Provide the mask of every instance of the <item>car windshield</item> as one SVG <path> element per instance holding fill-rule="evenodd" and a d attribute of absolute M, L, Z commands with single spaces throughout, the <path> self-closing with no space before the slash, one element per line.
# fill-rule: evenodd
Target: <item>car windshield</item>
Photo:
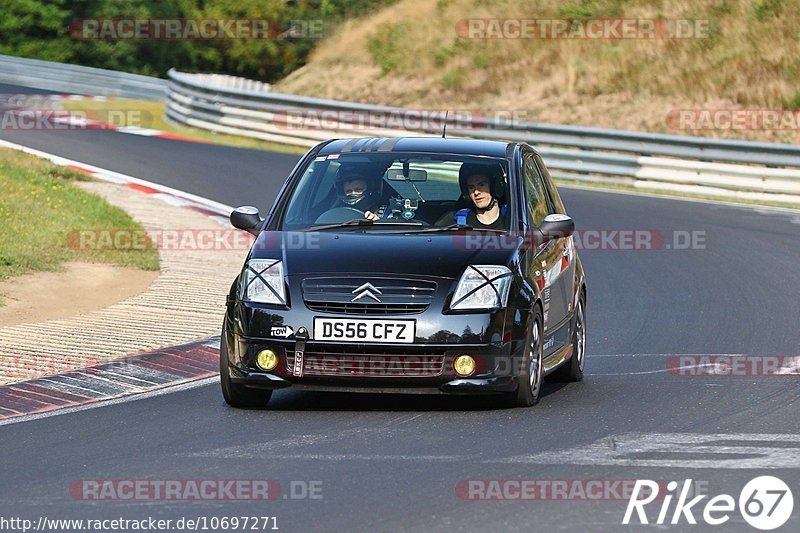
<path fill-rule="evenodd" d="M 483 175 L 487 198 L 496 196 L 497 189 L 507 190 L 508 165 L 505 159 L 447 154 L 394 153 L 339 153 L 316 157 L 308 166 L 292 191 L 285 209 L 280 230 L 320 230 L 337 228 L 376 231 L 424 231 L 457 229 L 467 224 L 466 209 L 476 209 L 473 201 L 463 195 L 458 174 L 477 173 Z M 502 208 L 503 220 L 493 226 L 495 231 L 507 229 L 506 210 L 507 195 L 503 195 L 497 207 Z M 462 182 L 466 190 L 466 180 L 462 175 Z"/>

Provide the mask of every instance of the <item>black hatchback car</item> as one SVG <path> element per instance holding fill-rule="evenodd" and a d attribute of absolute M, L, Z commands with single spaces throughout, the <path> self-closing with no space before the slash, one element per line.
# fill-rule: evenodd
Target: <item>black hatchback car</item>
<path fill-rule="evenodd" d="M 580 381 L 583 375 L 586 341 L 586 292 L 583 268 L 572 241 L 574 227 L 540 155 L 528 145 L 490 141 L 435 138 L 364 138 L 332 140 L 318 144 L 305 154 L 286 181 L 269 213 L 262 219 L 255 207 L 240 207 L 231 214 L 231 223 L 257 237 L 228 297 L 220 348 L 221 387 L 226 403 L 236 407 L 264 406 L 275 389 L 503 395 L 511 405 L 530 406 L 537 402 L 543 380 Z"/>

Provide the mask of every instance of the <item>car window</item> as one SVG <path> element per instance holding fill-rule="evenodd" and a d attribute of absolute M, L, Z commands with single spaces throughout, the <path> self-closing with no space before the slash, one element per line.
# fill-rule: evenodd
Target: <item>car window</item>
<path fill-rule="evenodd" d="M 423 183 L 408 182 L 395 180 L 390 182 L 390 186 L 396 194 L 404 198 L 418 198 L 417 190 L 424 197 L 425 201 L 456 201 L 461 193 L 457 183 L 458 172 L 462 163 L 455 161 L 444 161 L 438 162 L 409 160 L 409 171 L 420 170 L 427 172 L 427 180 Z M 402 172 L 403 164 L 399 161 L 395 161 L 387 170 L 383 177 L 386 181 L 391 172 Z"/>
<path fill-rule="evenodd" d="M 328 166 L 323 176 L 317 185 L 317 190 L 313 201 L 313 205 L 317 205 L 329 196 L 333 188 L 335 179 L 340 165 L 339 161 L 333 161 Z"/>
<path fill-rule="evenodd" d="M 551 176 L 540 155 L 536 154 L 535 159 L 540 171 L 544 178 L 544 184 L 549 194 L 549 197 L 555 213 L 566 214 L 566 210 Z"/>
<path fill-rule="evenodd" d="M 546 216 L 552 212 L 549 202 L 548 195 L 540 176 L 536 170 L 536 164 L 531 154 L 525 154 L 523 157 L 523 174 L 526 197 L 527 208 L 533 223 L 536 227 L 540 226 Z"/>
<path fill-rule="evenodd" d="M 286 215 L 286 221 L 301 221 L 304 217 L 304 213 L 311 209 L 311 199 L 317 197 L 319 192 L 325 192 L 320 186 L 320 178 L 317 179 L 309 179 L 303 180 L 298 184 L 294 193 L 297 197 L 302 199 L 302 201 L 298 201 L 289 206 Z M 306 170 L 306 175 L 319 176 L 324 176 L 327 167 L 315 161 L 310 164 Z"/>
<path fill-rule="evenodd" d="M 394 222 L 411 221 L 430 226 L 441 220 L 455 220 L 454 213 L 465 206 L 459 182 L 459 173 L 463 164 L 482 165 L 495 172 L 507 190 L 508 163 L 506 159 L 431 153 L 346 153 L 317 156 L 306 168 L 290 193 L 282 219 L 281 230 L 303 230 L 319 224 L 342 223 L 363 218 L 366 210 L 379 216 L 381 221 Z M 362 181 L 364 201 L 349 202 L 343 187 L 346 182 Z M 390 229 L 375 226 L 372 230 Z M 350 181 L 344 177 L 354 177 Z"/>

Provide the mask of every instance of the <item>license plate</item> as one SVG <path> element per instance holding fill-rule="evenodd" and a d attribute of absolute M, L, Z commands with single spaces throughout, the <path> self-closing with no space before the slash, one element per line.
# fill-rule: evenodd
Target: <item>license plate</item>
<path fill-rule="evenodd" d="M 314 318 L 314 325 L 313 340 L 327 340 L 365 342 L 413 343 L 415 336 L 415 320 L 352 319 L 332 318 Z"/>

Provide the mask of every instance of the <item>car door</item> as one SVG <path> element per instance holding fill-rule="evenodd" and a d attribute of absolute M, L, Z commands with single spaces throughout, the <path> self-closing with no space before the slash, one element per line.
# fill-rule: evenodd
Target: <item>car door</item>
<path fill-rule="evenodd" d="M 563 319 L 563 305 L 555 297 L 558 293 L 553 291 L 552 280 L 558 277 L 556 269 L 560 272 L 563 245 L 559 244 L 557 238 L 542 243 L 541 233 L 537 231 L 544 219 L 553 209 L 543 179 L 538 171 L 533 151 L 525 150 L 522 154 L 522 174 L 525 193 L 525 207 L 528 230 L 526 239 L 531 257 L 527 265 L 529 278 L 534 280 L 541 292 L 543 308 L 544 330 L 544 351 L 546 356 L 564 343 L 557 343 L 553 334 L 555 329 Z"/>
<path fill-rule="evenodd" d="M 571 316 L 575 281 L 575 256 L 573 240 L 571 236 L 558 239 L 553 243 L 561 259 L 550 272 L 551 304 L 551 312 L 558 318 L 558 322 L 564 321 Z M 540 155 L 534 153 L 534 160 L 543 183 L 552 213 L 567 214 L 563 204 L 550 175 Z"/>

